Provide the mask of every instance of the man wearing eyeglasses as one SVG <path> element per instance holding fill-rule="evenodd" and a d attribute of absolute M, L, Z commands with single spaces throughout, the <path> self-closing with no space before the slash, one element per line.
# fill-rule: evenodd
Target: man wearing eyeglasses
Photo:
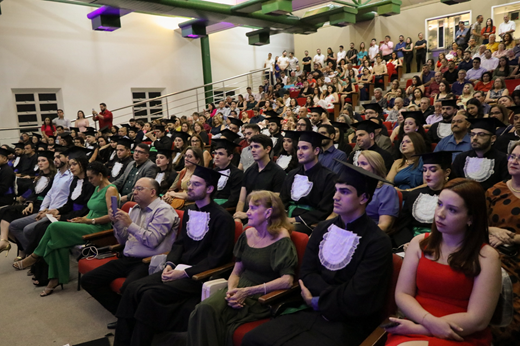
<path fill-rule="evenodd" d="M 462 177 L 476 181 L 486 190 L 501 181 L 510 179 L 507 166 L 507 155 L 494 148 L 493 144 L 496 140 L 496 128 L 505 126 L 502 122 L 495 118 L 477 118 L 468 120 L 471 124 L 470 128 L 471 150 L 459 154 L 452 163 L 452 178 Z"/>
<path fill-rule="evenodd" d="M 477 57 L 476 56 L 473 60 L 473 68 L 468 71 L 467 72 L 467 78 L 470 82 L 474 83 L 475 81 L 479 81 L 483 73 L 487 71 L 485 68 L 481 67 L 481 58 Z"/>
<path fill-rule="evenodd" d="M 137 204 L 127 213 L 119 209 L 116 214 L 111 213 L 113 208 L 109 208 L 109 214 L 114 230 L 114 235 L 120 244 L 124 244 L 123 256 L 107 263 L 85 274 L 81 279 L 81 286 L 105 308 L 115 316 L 122 296 L 111 290 L 110 283 L 117 278 L 127 278 L 121 289 L 123 293 L 129 283 L 149 275 L 148 264 L 143 263 L 141 259 L 160 254 L 170 250 L 176 237 L 180 221 L 179 217 L 173 208 L 158 197 L 159 185 L 153 178 L 140 178 L 133 187 L 134 199 Z M 112 329 L 116 326 L 115 322 L 109 324 L 107 328 Z"/>
<path fill-rule="evenodd" d="M 132 200 L 133 196 L 133 188 L 138 179 L 145 177 L 151 178 L 155 178 L 157 167 L 149 158 L 150 152 L 148 145 L 141 143 L 135 147 L 133 155 L 134 161 L 127 166 L 123 175 L 113 182 L 117 189 L 121 193 L 120 205 L 122 205 L 126 202 Z"/>

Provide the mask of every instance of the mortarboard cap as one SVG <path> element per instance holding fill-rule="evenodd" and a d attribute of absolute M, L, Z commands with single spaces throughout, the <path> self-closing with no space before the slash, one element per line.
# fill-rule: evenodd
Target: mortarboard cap
<path fill-rule="evenodd" d="M 423 164 L 436 164 L 441 166 L 441 168 L 445 169 L 450 167 L 452 162 L 452 154 L 461 151 L 436 151 L 438 152 L 426 153 L 418 155 L 414 155 L 414 156 L 418 156 L 422 158 Z"/>
<path fill-rule="evenodd" d="M 240 127 L 244 124 L 243 123 L 240 119 L 231 117 L 228 117 L 228 120 L 233 124 L 239 127 Z"/>
<path fill-rule="evenodd" d="M 72 131 L 73 130 L 77 133 L 79 133 L 80 132 L 79 127 L 70 127 L 68 128 Z"/>
<path fill-rule="evenodd" d="M 66 156 L 68 156 L 69 159 L 72 159 L 80 157 L 86 157 L 88 153 L 92 151 L 92 150 L 82 147 L 76 146 L 72 146 L 62 153 Z"/>
<path fill-rule="evenodd" d="M 175 139 L 176 138 L 181 138 L 185 143 L 187 142 L 189 137 L 190 137 L 189 133 L 180 131 L 175 131 L 172 133 L 172 137 Z"/>
<path fill-rule="evenodd" d="M 154 130 L 157 130 L 161 132 L 165 132 L 165 126 L 163 125 L 155 125 L 154 128 Z"/>
<path fill-rule="evenodd" d="M 520 106 L 511 106 L 506 108 L 514 112 L 514 114 L 520 114 Z"/>
<path fill-rule="evenodd" d="M 228 140 L 232 141 L 233 142 L 239 138 L 240 138 L 240 136 L 232 131 L 228 129 L 223 129 L 225 130 L 220 131 L 221 136 Z"/>
<path fill-rule="evenodd" d="M 127 128 L 127 129 L 131 127 L 131 125 L 129 124 L 121 124 L 121 126 Z"/>
<path fill-rule="evenodd" d="M 132 126 L 128 127 L 128 129 L 129 132 L 132 131 L 136 133 L 138 132 L 138 131 L 137 127 L 133 127 Z"/>
<path fill-rule="evenodd" d="M 480 118 L 468 119 L 468 122 L 470 122 L 470 129 L 476 129 L 474 128 L 483 129 L 493 134 L 496 134 L 496 129 L 501 127 L 505 127 L 506 125 L 496 118 L 492 117 L 488 118 Z"/>
<path fill-rule="evenodd" d="M 105 126 L 99 130 L 99 132 L 104 133 L 111 133 L 111 131 L 108 125 L 106 126 Z"/>
<path fill-rule="evenodd" d="M 362 130 L 367 132 L 368 133 L 374 133 L 376 129 L 377 129 L 381 128 L 381 125 L 370 120 L 365 120 L 353 124 L 351 125 L 357 129 L 355 130 Z"/>
<path fill-rule="evenodd" d="M 341 122 L 333 121 L 332 120 L 331 125 L 339 129 L 344 132 L 350 128 L 350 127 L 347 123 Z"/>
<path fill-rule="evenodd" d="M 219 138 L 217 139 L 212 140 L 212 144 L 214 145 L 214 149 L 218 149 L 223 148 L 228 151 L 230 152 L 234 152 L 235 148 L 241 146 L 225 138 Z"/>
<path fill-rule="evenodd" d="M 357 191 L 358 195 L 360 195 L 363 193 L 367 193 L 371 199 L 377 186 L 380 181 L 393 185 L 394 184 L 377 175 L 362 168 L 353 165 L 343 161 L 335 159 L 338 162 L 344 165 L 344 167 L 342 167 L 338 177 L 338 182 L 355 187 Z"/>
<path fill-rule="evenodd" d="M 323 146 L 321 141 L 331 139 L 317 132 L 313 131 L 300 131 L 299 141 L 302 141 L 310 143 L 313 147 L 314 148 Z"/>
<path fill-rule="evenodd" d="M 197 176 L 205 180 L 207 185 L 216 187 L 218 186 L 218 182 L 220 178 L 223 174 L 218 171 L 196 164 L 192 162 L 190 162 L 196 166 L 193 175 Z"/>
<path fill-rule="evenodd" d="M 110 142 L 116 142 L 121 138 L 122 138 L 121 136 L 117 135 L 112 135 L 114 136 L 109 136 L 108 139 Z"/>
<path fill-rule="evenodd" d="M 381 114 L 383 110 L 379 104 L 377 103 L 367 103 L 362 106 L 365 110 L 370 109 L 378 113 L 379 114 Z"/>
<path fill-rule="evenodd" d="M 22 149 L 24 149 L 25 144 L 20 142 L 16 143 L 11 143 L 13 144 L 15 148 Z"/>
<path fill-rule="evenodd" d="M 409 118 L 413 118 L 414 119 L 417 126 L 421 126 L 425 124 L 425 120 L 423 115 L 421 111 L 405 111 L 407 112 L 402 112 L 403 119 Z"/>
<path fill-rule="evenodd" d="M 36 146 L 37 150 L 44 149 L 42 150 L 47 150 L 48 145 L 47 144 L 40 141 L 41 142 L 36 143 Z"/>
<path fill-rule="evenodd" d="M 273 110 L 269 110 L 263 113 L 263 115 L 267 117 L 279 117 L 279 114 L 275 111 Z"/>
<path fill-rule="evenodd" d="M 317 113 L 321 115 L 322 113 L 326 113 L 327 112 L 324 108 L 320 107 L 310 107 L 309 110 L 312 113 Z"/>
<path fill-rule="evenodd" d="M 95 129 L 87 128 L 87 130 L 83 132 L 82 133 L 86 136 L 95 136 L 96 134 L 96 133 Z"/>
<path fill-rule="evenodd" d="M 9 150 L 2 148 L 0 148 L 0 155 L 5 156 L 7 158 L 10 154 Z"/>
<path fill-rule="evenodd" d="M 165 156 L 171 160 L 173 151 L 169 149 L 159 149 L 161 150 L 157 150 L 157 154 L 160 154 Z"/>
<path fill-rule="evenodd" d="M 64 153 L 67 149 L 68 151 L 68 147 L 61 145 L 55 144 L 53 148 L 55 152 Z"/>
<path fill-rule="evenodd" d="M 281 123 L 282 118 L 275 116 L 277 117 L 269 117 L 265 119 L 269 122 L 267 123 L 276 123 L 279 127 L 280 125 L 280 121 Z"/>
<path fill-rule="evenodd" d="M 15 154 L 15 152 L 14 148 L 12 148 L 6 145 L 5 151 L 6 149 L 9 153 L 10 154 Z"/>
<path fill-rule="evenodd" d="M 32 136 L 34 136 L 38 138 L 40 141 L 42 137 L 42 136 L 41 134 L 34 132 L 32 132 Z"/>
<path fill-rule="evenodd" d="M 443 107 L 448 107 L 459 108 L 457 104 L 457 101 L 453 99 L 443 99 L 442 98 L 441 103 Z"/>
<path fill-rule="evenodd" d="M 301 132 L 295 131 L 285 130 L 284 133 L 283 137 L 285 138 L 289 138 L 294 142 L 298 141 L 300 136 Z"/>
<path fill-rule="evenodd" d="M 119 130 L 120 127 L 116 125 L 111 126 L 117 130 L 115 131 Z"/>
<path fill-rule="evenodd" d="M 52 151 L 45 150 L 43 151 L 38 151 L 37 154 L 38 157 L 42 156 L 46 158 L 49 162 L 49 163 L 53 162 L 54 158 L 54 152 Z"/>
<path fill-rule="evenodd" d="M 131 149 L 134 142 L 134 141 L 130 139 L 127 137 L 120 137 L 117 141 L 117 143 L 118 145 L 122 145 L 127 148 Z"/>

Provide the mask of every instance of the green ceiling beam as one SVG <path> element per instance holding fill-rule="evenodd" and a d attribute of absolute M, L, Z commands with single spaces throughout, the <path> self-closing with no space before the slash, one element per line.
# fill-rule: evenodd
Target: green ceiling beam
<path fill-rule="evenodd" d="M 271 0 L 262 4 L 262 7 L 261 11 L 264 15 L 265 14 L 284 15 L 292 12 L 292 0 Z"/>

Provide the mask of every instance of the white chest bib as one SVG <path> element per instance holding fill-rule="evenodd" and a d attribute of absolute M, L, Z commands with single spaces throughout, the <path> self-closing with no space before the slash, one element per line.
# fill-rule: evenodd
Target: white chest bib
<path fill-rule="evenodd" d="M 35 190 L 36 194 L 40 194 L 48 185 L 50 180 L 49 179 L 48 177 L 43 176 L 39 178 L 35 186 Z"/>
<path fill-rule="evenodd" d="M 439 124 L 437 128 L 437 133 L 438 137 L 442 139 L 443 138 L 452 134 L 451 127 L 451 125 L 452 124 L 439 122 L 438 124 Z"/>
<path fill-rule="evenodd" d="M 356 166 L 358 166 L 358 159 L 361 153 L 361 150 L 359 150 L 355 152 L 353 158 L 353 164 Z"/>
<path fill-rule="evenodd" d="M 82 188 L 84 180 L 85 179 L 79 179 L 77 182 L 77 184 L 71 196 L 72 201 L 73 200 L 75 200 L 81 195 L 82 191 Z"/>
<path fill-rule="evenodd" d="M 38 164 L 36 164 L 33 170 L 36 172 L 40 169 L 39 168 Z"/>
<path fill-rule="evenodd" d="M 277 137 L 271 137 L 271 139 L 273 143 L 273 149 L 275 145 L 276 146 L 278 139 Z"/>
<path fill-rule="evenodd" d="M 116 150 L 114 150 L 110 156 L 110 160 L 109 158 L 110 161 L 114 160 L 116 154 Z"/>
<path fill-rule="evenodd" d="M 465 177 L 473 180 L 478 182 L 482 182 L 487 180 L 494 172 L 494 168 L 495 160 L 493 159 L 473 157 L 466 157 L 466 163 L 465 161 L 464 171 Z"/>
<path fill-rule="evenodd" d="M 160 172 L 159 174 L 158 172 L 155 178 L 156 181 L 160 184 L 161 184 L 164 178 L 165 174 L 164 172 Z"/>
<path fill-rule="evenodd" d="M 19 156 L 15 158 L 13 165 L 13 167 L 17 167 L 18 163 L 19 165 L 20 160 L 20 156 Z"/>
<path fill-rule="evenodd" d="M 287 155 L 280 155 L 277 160 L 276 162 L 283 170 L 287 169 L 288 166 L 292 158 L 291 156 Z"/>
<path fill-rule="evenodd" d="M 192 239 L 196 241 L 201 241 L 209 230 L 210 213 L 206 212 L 192 210 L 188 210 L 189 219 L 187 223 L 187 235 Z"/>
<path fill-rule="evenodd" d="M 309 181 L 307 176 L 296 174 L 291 188 L 291 199 L 294 201 L 299 201 L 302 197 L 306 197 L 311 191 L 313 187 L 313 182 Z"/>
<path fill-rule="evenodd" d="M 123 165 L 121 162 L 116 162 L 113 167 L 111 171 L 111 176 L 113 177 L 117 177 L 119 174 Z"/>
<path fill-rule="evenodd" d="M 219 191 L 223 190 L 226 186 L 228 180 L 230 176 L 230 169 L 226 169 L 228 170 L 220 171 L 218 172 L 222 173 L 218 181 L 217 190 Z"/>
<path fill-rule="evenodd" d="M 433 223 L 435 211 L 437 205 L 438 199 L 438 195 L 430 195 L 421 193 L 417 198 L 414 203 L 412 209 L 412 215 L 418 222 L 422 223 L 429 224 Z"/>
<path fill-rule="evenodd" d="M 344 268 L 349 264 L 356 249 L 359 244 L 361 237 L 350 231 L 342 229 L 333 224 L 328 227 L 328 232 L 324 234 L 323 239 L 320 243 L 319 248 L 319 257 L 322 265 L 329 270 L 334 271 L 340 270 Z"/>

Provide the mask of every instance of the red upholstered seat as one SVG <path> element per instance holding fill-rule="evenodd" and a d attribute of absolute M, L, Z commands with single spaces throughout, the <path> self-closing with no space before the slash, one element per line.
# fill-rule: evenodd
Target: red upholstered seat
<path fill-rule="evenodd" d="M 356 144 L 357 143 L 349 143 L 349 144 L 352 148 L 353 150 Z"/>
<path fill-rule="evenodd" d="M 233 345 L 238 346 L 236 345 L 241 345 L 243 337 L 244 337 L 246 333 L 263 324 L 269 321 L 271 319 L 263 319 L 261 320 L 260 320 L 243 324 L 236 329 L 233 335 Z"/>
<path fill-rule="evenodd" d="M 82 274 L 84 274 L 105 264 L 113 260 L 118 259 L 116 258 L 118 257 L 114 256 L 113 257 L 101 259 L 94 259 L 90 260 L 86 259 L 81 259 L 78 263 L 78 272 Z"/>
<path fill-rule="evenodd" d="M 520 79 L 507 79 L 509 80 L 505 80 L 505 83 L 507 90 L 508 88 L 509 94 L 512 94 L 516 86 L 520 85 Z"/>
<path fill-rule="evenodd" d="M 290 91 L 290 98 L 298 98 L 300 91 L 298 90 L 294 90 L 296 91 Z"/>
<path fill-rule="evenodd" d="M 117 293 L 120 293 L 120 290 L 126 279 L 127 278 L 119 278 L 114 280 L 113 280 L 110 285 L 111 290 Z"/>
<path fill-rule="evenodd" d="M 386 127 L 389 133 L 391 133 L 393 130 L 393 126 L 392 122 L 388 122 L 386 121 L 382 123 L 386 126 Z"/>
<path fill-rule="evenodd" d="M 306 103 L 306 98 L 302 97 L 303 98 L 297 98 L 297 102 L 300 107 L 305 105 Z"/>
<path fill-rule="evenodd" d="M 406 82 L 406 88 L 407 88 L 412 85 L 412 79 L 408 79 Z"/>
<path fill-rule="evenodd" d="M 253 110 L 248 110 L 246 111 L 248 115 L 248 118 L 252 118 L 254 115 L 254 114 Z"/>

